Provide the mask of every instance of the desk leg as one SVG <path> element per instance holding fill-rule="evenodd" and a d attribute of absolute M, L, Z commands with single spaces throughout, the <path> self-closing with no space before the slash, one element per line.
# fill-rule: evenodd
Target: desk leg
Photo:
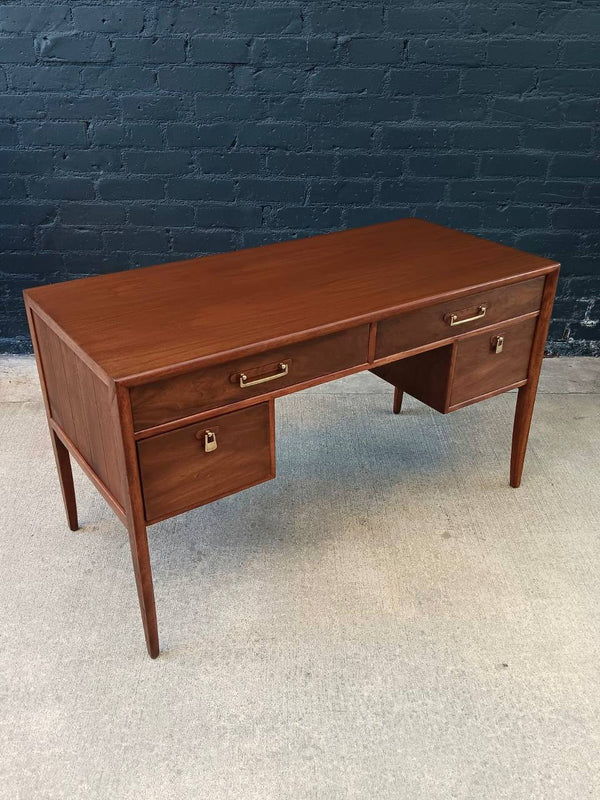
<path fill-rule="evenodd" d="M 520 486 L 534 406 L 541 368 L 558 278 L 558 269 L 546 277 L 542 299 L 540 314 L 536 328 L 528 372 L 527 384 L 519 388 L 515 412 L 512 443 L 510 470 L 510 486 L 516 489 Z"/>
<path fill-rule="evenodd" d="M 50 428 L 51 437 L 56 463 L 67 519 L 70 529 L 75 532 L 79 528 L 76 501 L 70 457 L 68 450 L 52 428 Z"/>
<path fill-rule="evenodd" d="M 510 468 L 510 487 L 516 488 L 520 487 L 523 470 L 535 399 L 537 380 L 534 385 L 527 384 L 519 388 L 515 412 L 513 431 Z"/>
<path fill-rule="evenodd" d="M 45 375 L 43 370 L 36 328 L 32 312 L 26 300 L 26 310 L 36 362 L 44 403 L 49 430 L 53 449 L 68 523 L 71 530 L 75 532 L 79 528 L 76 502 L 70 456 L 69 451 L 53 429 L 51 423 L 51 414 Z"/>
<path fill-rule="evenodd" d="M 140 608 L 147 648 L 150 658 L 156 658 L 159 654 L 159 642 L 153 585 L 146 526 L 143 518 L 132 516 L 128 519 L 128 529 L 131 553 Z"/>
<path fill-rule="evenodd" d="M 142 494 L 138 467 L 131 406 L 128 390 L 121 386 L 116 386 L 116 396 L 123 448 L 122 453 L 123 457 L 127 489 L 127 505 L 126 510 L 127 526 L 135 578 L 147 649 L 151 658 L 156 658 L 159 654 L 159 642 L 152 575 Z"/>
<path fill-rule="evenodd" d="M 401 410 L 403 398 L 403 392 L 400 388 L 396 387 L 394 388 L 393 411 L 394 414 L 400 414 Z"/>

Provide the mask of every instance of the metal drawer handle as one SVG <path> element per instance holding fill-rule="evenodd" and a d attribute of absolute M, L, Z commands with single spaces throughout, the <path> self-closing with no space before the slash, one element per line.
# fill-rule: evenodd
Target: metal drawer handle
<path fill-rule="evenodd" d="M 196 431 L 195 438 L 203 443 L 203 448 L 206 453 L 212 452 L 216 450 L 218 446 L 217 441 L 217 432 L 209 429 L 203 431 L 201 430 Z"/>
<path fill-rule="evenodd" d="M 253 380 L 248 380 L 247 375 L 242 372 L 239 376 L 239 384 L 241 388 L 246 388 L 261 384 L 286 376 L 289 371 L 289 367 L 287 363 L 281 362 L 278 366 L 279 371 L 277 373 Z"/>
<path fill-rule="evenodd" d="M 217 449 L 217 440 L 216 433 L 210 430 L 206 430 L 204 434 L 204 448 L 205 452 L 212 452 Z"/>
<path fill-rule="evenodd" d="M 487 305 L 479 305 L 476 315 L 463 319 L 459 319 L 458 313 L 451 313 L 446 315 L 445 319 L 450 326 L 454 326 L 463 324 L 481 319 L 485 316 L 487 309 Z"/>
<path fill-rule="evenodd" d="M 503 352 L 504 342 L 504 336 L 498 335 L 492 338 L 492 348 L 497 355 Z"/>

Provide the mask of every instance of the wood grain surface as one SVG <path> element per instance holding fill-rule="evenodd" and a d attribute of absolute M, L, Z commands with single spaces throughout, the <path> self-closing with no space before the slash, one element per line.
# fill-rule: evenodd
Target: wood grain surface
<path fill-rule="evenodd" d="M 114 389 L 99 380 L 92 370 L 41 320 L 33 312 L 32 319 L 38 339 L 38 357 L 45 378 L 49 416 L 75 446 L 85 462 L 118 502 L 124 508 L 127 494 L 123 460 L 121 454 L 119 426 Z"/>
<path fill-rule="evenodd" d="M 269 403 L 262 403 L 246 409 L 212 418 L 205 423 L 190 425 L 171 432 L 155 436 L 138 443 L 139 463 L 147 522 L 153 521 L 217 499 L 273 477 L 274 473 L 271 442 L 274 435 Z M 216 436 L 217 449 L 205 453 L 203 438 L 207 429 Z"/>
<path fill-rule="evenodd" d="M 69 455 L 73 456 L 126 525 L 147 647 L 152 658 L 159 654 L 158 630 L 146 526 L 275 477 L 274 397 L 368 368 L 395 386 L 393 410 L 399 413 L 404 391 L 445 412 L 519 386 L 511 460 L 511 486 L 520 484 L 533 406 L 558 273 L 555 262 L 416 219 L 406 220 L 222 255 L 39 287 L 25 291 L 26 306 L 69 526 L 77 529 L 78 520 Z M 495 352 L 493 344 L 496 335 L 504 336 L 503 353 Z M 216 435 L 217 448 L 206 447 L 205 431 Z M 454 313 L 462 324 L 450 326 L 447 315 Z M 247 383 L 274 376 L 276 380 L 243 387 Z"/>
<path fill-rule="evenodd" d="M 224 405 L 264 395 L 270 392 L 302 383 L 318 377 L 338 372 L 354 366 L 367 363 L 369 325 L 358 327 L 294 344 L 239 360 L 206 367 L 200 370 L 131 388 L 131 397 L 135 428 L 139 430 Z M 265 376 L 278 374 L 280 362 L 286 364 L 289 372 L 274 380 L 248 387 L 240 387 L 239 376 L 244 373 L 251 380 Z"/>
<path fill-rule="evenodd" d="M 457 349 L 450 400 L 450 407 L 496 390 L 527 378 L 533 340 L 538 318 L 528 318 L 514 323 L 499 326 L 492 331 L 463 339 L 456 344 Z M 496 353 L 494 347 L 494 341 L 497 336 L 502 336 L 504 340 L 502 352 Z"/>
<path fill-rule="evenodd" d="M 464 334 L 504 320 L 540 310 L 545 277 L 540 277 L 535 279 L 477 293 L 459 300 L 453 299 L 399 315 L 380 322 L 377 327 L 376 357 L 380 358 L 429 343 Z M 477 315 L 480 305 L 485 305 L 486 311 L 484 315 L 470 322 L 464 322 L 451 326 L 447 318 L 449 314 L 456 313 L 460 320 Z"/>
<path fill-rule="evenodd" d="M 73 348 L 84 353 L 104 377 L 145 381 L 148 375 L 184 371 L 193 363 L 222 361 L 361 322 L 389 316 L 395 312 L 482 289 L 544 274 L 557 266 L 556 262 L 414 218 L 193 260 L 76 280 L 27 290 L 28 299 L 59 330 Z"/>

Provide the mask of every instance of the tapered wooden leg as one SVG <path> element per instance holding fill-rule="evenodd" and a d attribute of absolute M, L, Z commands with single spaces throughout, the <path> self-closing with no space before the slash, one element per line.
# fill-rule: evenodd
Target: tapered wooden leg
<path fill-rule="evenodd" d="M 394 388 L 393 413 L 398 415 L 401 411 L 403 396 L 403 391 L 397 387 Z"/>
<path fill-rule="evenodd" d="M 146 528 L 144 521 L 140 519 L 129 519 L 128 524 L 128 529 L 131 552 L 139 602 L 148 653 L 153 659 L 159 655 L 159 643 L 153 584 Z"/>
<path fill-rule="evenodd" d="M 68 523 L 71 530 L 76 531 L 79 527 L 77 513 L 76 501 L 70 457 L 68 450 L 55 432 L 51 430 L 51 436 L 60 484 Z"/>
<path fill-rule="evenodd" d="M 135 578 L 147 649 L 151 658 L 156 658 L 159 654 L 159 642 L 153 585 L 143 501 L 138 467 L 130 399 L 128 390 L 118 384 L 115 388 L 117 405 L 121 428 L 125 474 L 128 492 L 126 511 L 126 519 Z"/>
<path fill-rule="evenodd" d="M 510 471 L 510 486 L 516 488 L 520 487 L 528 440 L 545 346 L 558 279 L 558 268 L 552 273 L 546 276 L 543 293 L 540 313 L 534 336 L 528 372 L 527 383 L 518 390 L 513 429 Z"/>
<path fill-rule="evenodd" d="M 518 392 L 514 421 L 512 441 L 510 472 L 510 486 L 516 489 L 520 486 L 535 401 L 537 381 L 536 385 L 528 384 L 520 388 Z"/>

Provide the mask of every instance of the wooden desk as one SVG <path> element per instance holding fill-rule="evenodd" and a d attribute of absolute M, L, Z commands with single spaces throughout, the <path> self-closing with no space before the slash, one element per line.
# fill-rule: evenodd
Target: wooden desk
<path fill-rule="evenodd" d="M 406 220 L 198 259 L 72 281 L 26 290 L 25 300 L 68 521 L 73 531 L 78 525 L 69 453 L 75 458 L 127 528 L 148 651 L 153 658 L 160 652 L 146 526 L 275 477 L 274 398 L 368 368 L 395 387 L 394 412 L 399 413 L 404 390 L 443 413 L 518 387 L 510 472 L 511 486 L 519 486 L 559 266 L 555 262 L 416 219 Z"/>

